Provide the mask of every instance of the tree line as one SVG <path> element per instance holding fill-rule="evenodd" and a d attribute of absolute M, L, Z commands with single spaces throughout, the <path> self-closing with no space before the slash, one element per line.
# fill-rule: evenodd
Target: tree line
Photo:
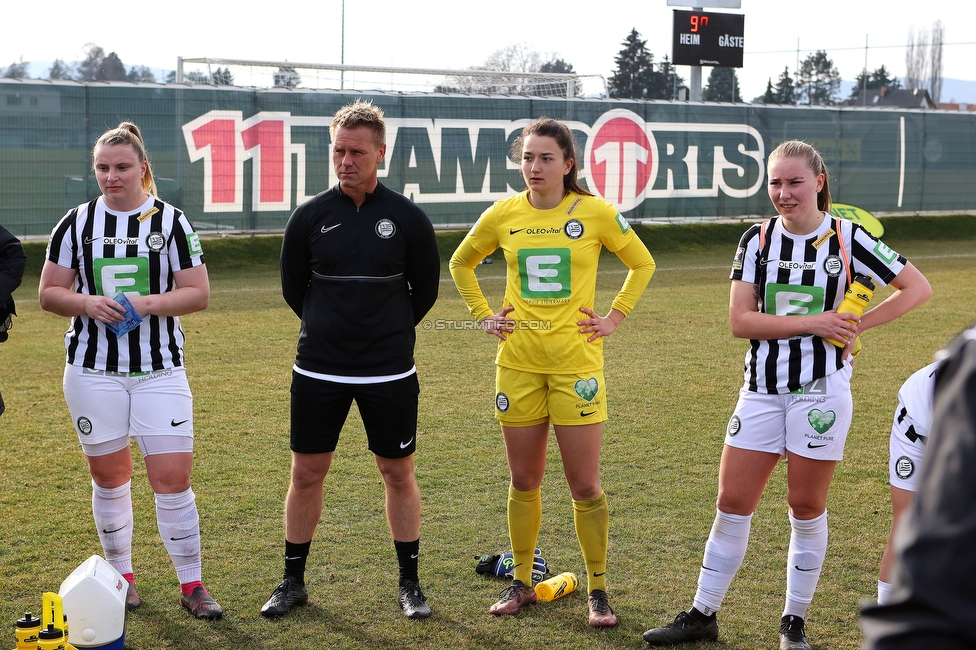
<path fill-rule="evenodd" d="M 667 56 L 658 63 L 636 29 L 632 29 L 621 44 L 622 48 L 615 57 L 616 69 L 606 83 L 610 98 L 655 100 L 680 99 L 685 82 Z M 824 49 L 806 56 L 792 77 L 787 65 L 774 83 L 770 77 L 764 94 L 753 99 L 752 103 L 830 106 L 839 103 L 840 73 Z M 52 64 L 47 78 L 53 80 L 157 82 L 149 67 L 136 65 L 127 69 L 115 52 L 106 53 L 100 46 L 90 42 L 84 47 L 85 56 L 82 61 L 70 65 L 59 59 Z M 944 29 L 940 20 L 930 30 L 910 31 L 906 51 L 907 82 L 910 87 L 927 90 L 933 101 L 938 103 L 942 84 L 942 49 Z M 472 66 L 471 70 L 529 73 L 535 72 L 574 73 L 574 67 L 556 54 L 540 54 L 522 43 L 503 48 L 493 53 L 483 64 Z M 735 68 L 712 68 L 702 93 L 703 101 L 741 102 L 740 88 Z M 496 82 L 487 85 L 483 79 L 473 76 L 469 79 L 461 78 L 435 88 L 436 92 L 504 92 L 538 94 L 542 87 L 515 80 L 503 88 Z M 857 75 L 848 102 L 854 102 L 865 90 L 878 88 L 900 89 L 902 83 L 883 65 L 872 71 L 864 70 Z M 229 69 L 219 67 L 207 73 L 192 70 L 183 77 L 185 82 L 215 85 L 234 85 L 234 78 Z M 273 86 L 292 88 L 300 86 L 301 77 L 293 67 L 280 67 L 273 77 Z M 11 78 L 27 78 L 30 64 L 22 60 L 6 67 L 0 76 Z M 170 72 L 164 82 L 175 83 L 175 72 Z M 558 89 L 545 94 L 560 93 L 565 97 L 565 91 Z M 583 90 L 577 82 L 577 96 Z"/>

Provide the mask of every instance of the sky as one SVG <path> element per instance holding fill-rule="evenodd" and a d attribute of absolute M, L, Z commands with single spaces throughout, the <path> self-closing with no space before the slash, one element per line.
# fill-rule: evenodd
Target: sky
<path fill-rule="evenodd" d="M 638 31 L 657 61 L 671 53 L 673 10 L 686 8 L 667 5 L 667 0 L 560 1 L 533 5 L 518 0 L 493 0 L 488 3 L 441 0 L 345 0 L 322 0 L 314 3 L 279 0 L 266 6 L 179 0 L 106 7 L 74 1 L 52 0 L 39 4 L 21 1 L 6 3 L 3 13 L 4 35 L 0 42 L 0 69 L 18 61 L 81 60 L 86 43 L 94 42 L 108 52 L 116 52 L 126 66 L 141 65 L 173 71 L 179 56 L 337 64 L 458 69 L 483 64 L 494 51 L 520 43 L 529 50 L 559 57 L 573 65 L 577 73 L 611 76 L 616 66 L 614 59 L 632 28 Z M 844 80 L 852 81 L 864 67 L 871 71 L 883 65 L 897 77 L 905 76 L 905 47 L 910 29 L 927 30 L 939 19 L 944 25 L 943 78 L 976 81 L 976 33 L 964 28 L 972 0 L 818 0 L 814 2 L 786 2 L 771 0 L 741 0 L 741 9 L 712 9 L 716 11 L 745 14 L 744 67 L 737 70 L 741 96 L 747 101 L 764 93 L 768 78 L 774 82 L 787 65 L 792 73 L 798 62 L 816 50 L 826 50 Z M 976 102 L 976 89 L 969 98 L 942 96 L 942 101 Z M 680 66 L 677 71 L 688 81 L 691 68 Z"/>

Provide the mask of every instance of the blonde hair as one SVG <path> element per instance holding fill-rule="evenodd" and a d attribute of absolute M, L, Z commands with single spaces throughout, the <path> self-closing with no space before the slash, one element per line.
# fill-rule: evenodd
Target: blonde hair
<path fill-rule="evenodd" d="M 125 145 L 132 146 L 140 163 L 146 162 L 146 172 L 142 179 L 142 189 L 150 195 L 158 197 L 158 192 L 153 175 L 152 169 L 140 130 L 133 122 L 123 121 L 116 128 L 105 131 L 97 140 L 93 149 L 93 156 L 100 146 Z"/>
<path fill-rule="evenodd" d="M 355 128 L 363 126 L 369 128 L 372 133 L 375 144 L 379 147 L 385 144 L 386 133 L 385 124 L 383 120 L 384 114 L 383 110 L 369 101 L 358 99 L 352 103 L 342 106 L 336 113 L 330 125 L 330 137 L 334 141 L 337 128 Z"/>
<path fill-rule="evenodd" d="M 799 158 L 804 160 L 810 170 L 816 175 L 824 174 L 824 183 L 822 189 L 818 192 L 817 199 L 818 210 L 825 212 L 830 212 L 831 206 L 831 198 L 828 180 L 829 176 L 826 165 L 821 155 L 811 144 L 798 140 L 787 140 L 778 145 L 769 155 L 769 161 L 779 158 Z"/>

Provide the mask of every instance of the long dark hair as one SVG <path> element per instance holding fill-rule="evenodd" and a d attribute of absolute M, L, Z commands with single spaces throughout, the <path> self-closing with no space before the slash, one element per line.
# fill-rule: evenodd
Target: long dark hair
<path fill-rule="evenodd" d="M 587 196 L 594 195 L 580 186 L 578 179 L 577 153 L 575 143 L 570 129 L 561 121 L 543 116 L 524 127 L 521 134 L 514 142 L 511 149 L 511 157 L 513 161 L 520 163 L 524 140 L 530 135 L 548 136 L 554 139 L 561 150 L 566 160 L 572 160 L 572 165 L 570 171 L 562 177 L 565 191 Z"/>

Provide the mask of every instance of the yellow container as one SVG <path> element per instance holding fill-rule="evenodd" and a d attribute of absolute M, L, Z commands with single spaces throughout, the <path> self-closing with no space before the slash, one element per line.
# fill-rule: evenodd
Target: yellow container
<path fill-rule="evenodd" d="M 860 275 L 856 275 L 845 295 L 844 299 L 837 309 L 837 313 L 846 313 L 853 314 L 860 317 L 872 298 L 875 287 L 869 276 Z M 845 347 L 847 343 L 828 338 L 825 340 L 834 345 L 841 348 Z"/>
<path fill-rule="evenodd" d="M 62 629 L 55 627 L 53 623 L 50 623 L 38 633 L 38 641 L 36 646 L 37 650 L 66 650 L 67 638 L 64 634 Z"/>
<path fill-rule="evenodd" d="M 16 627 L 16 650 L 36 650 L 38 641 L 38 635 L 41 629 L 41 619 L 35 617 L 28 611 L 24 617 L 17 620 Z"/>
<path fill-rule="evenodd" d="M 579 581 L 578 577 L 572 572 L 564 572 L 554 577 L 539 583 L 535 587 L 535 592 L 538 600 L 544 602 L 549 602 L 573 592 L 578 587 Z"/>

